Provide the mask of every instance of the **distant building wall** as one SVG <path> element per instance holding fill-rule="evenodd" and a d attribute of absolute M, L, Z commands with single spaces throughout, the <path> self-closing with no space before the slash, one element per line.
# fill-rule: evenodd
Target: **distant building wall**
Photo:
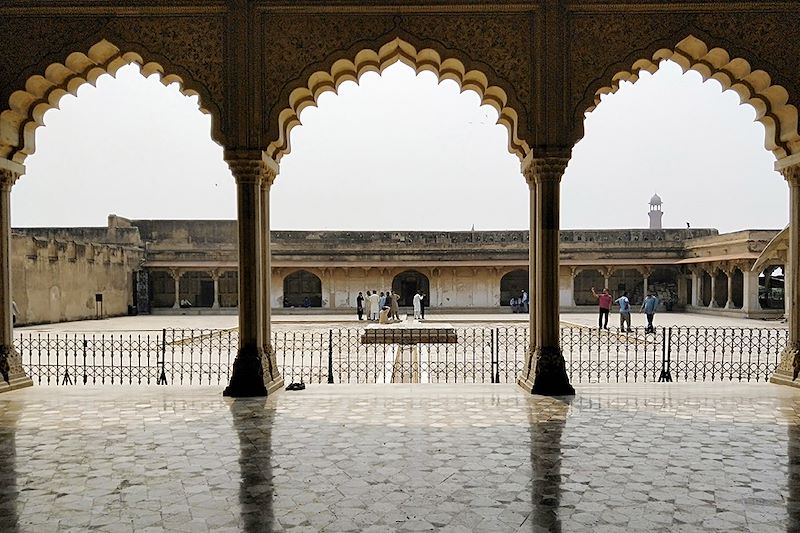
<path fill-rule="evenodd" d="M 113 245 L 38 238 L 25 234 L 13 234 L 12 239 L 12 283 L 13 299 L 18 308 L 17 325 L 48 323 L 96 318 L 96 294 L 102 294 L 102 309 L 104 317 L 128 314 L 128 305 L 133 303 L 132 279 L 133 271 L 139 267 L 143 258 L 143 252 L 136 248 Z"/>

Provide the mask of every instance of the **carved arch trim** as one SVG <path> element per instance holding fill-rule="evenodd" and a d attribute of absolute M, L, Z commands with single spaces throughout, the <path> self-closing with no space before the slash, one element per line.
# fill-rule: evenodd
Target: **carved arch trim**
<path fill-rule="evenodd" d="M 691 35 L 681 41 L 673 48 L 660 48 L 649 58 L 643 58 L 634 62 L 629 70 L 622 70 L 613 75 L 610 85 L 599 88 L 594 95 L 594 102 L 585 112 L 591 112 L 600 104 L 602 95 L 615 93 L 619 88 L 621 81 L 635 82 L 639 78 L 638 73 L 643 70 L 653 73 L 657 71 L 662 60 L 671 60 L 679 64 L 684 72 L 691 70 L 698 72 L 704 80 L 715 79 L 722 85 L 723 91 L 731 90 L 737 93 L 742 104 L 748 104 L 755 109 L 757 121 L 765 126 L 765 148 L 771 151 L 778 160 L 800 152 L 800 136 L 798 132 L 798 112 L 796 107 L 789 103 L 789 92 L 781 85 L 773 84 L 770 75 L 762 70 L 754 70 L 744 58 L 731 58 L 728 52 L 722 48 L 709 49 L 705 42 Z"/>
<path fill-rule="evenodd" d="M 328 91 L 336 92 L 341 84 L 346 81 L 358 82 L 361 76 L 368 72 L 380 73 L 388 67 L 399 61 L 414 69 L 417 73 L 429 71 L 435 74 L 440 82 L 447 79 L 457 82 L 462 91 L 471 90 L 479 95 L 482 105 L 491 105 L 499 114 L 497 123 L 503 125 L 508 131 L 508 151 L 522 160 L 530 151 L 529 144 L 518 136 L 520 116 L 516 110 L 509 106 L 509 97 L 505 90 L 498 86 L 490 84 L 488 77 L 479 70 L 468 70 L 460 60 L 455 58 L 442 58 L 439 52 L 430 48 L 418 48 L 403 39 L 395 38 L 376 50 L 366 48 L 356 53 L 353 60 L 339 59 L 332 64 L 329 71 L 319 70 L 309 76 L 307 85 L 294 89 L 289 96 L 289 106 L 278 113 L 278 138 L 269 143 L 265 151 L 267 156 L 277 162 L 291 150 L 290 131 L 301 123 L 299 116 L 305 107 L 316 106 L 320 95 Z"/>
<path fill-rule="evenodd" d="M 42 74 L 30 76 L 26 81 L 24 89 L 13 92 L 9 98 L 8 108 L 0 113 L 0 157 L 24 164 L 25 159 L 35 151 L 35 131 L 44 124 L 44 114 L 51 109 L 57 108 L 61 98 L 68 94 L 77 95 L 78 88 L 88 83 L 94 85 L 99 77 L 104 74 L 115 75 L 119 68 L 132 63 L 140 65 L 144 77 L 158 72 L 162 84 L 167 85 L 178 83 L 182 94 L 189 96 L 198 95 L 200 112 L 212 115 L 211 136 L 217 142 L 222 142 L 219 113 L 202 85 L 176 73 L 179 69 L 164 68 L 163 62 L 147 61 L 137 52 L 124 52 L 104 38 L 92 46 L 86 53 L 73 51 L 63 63 L 51 63 Z"/>

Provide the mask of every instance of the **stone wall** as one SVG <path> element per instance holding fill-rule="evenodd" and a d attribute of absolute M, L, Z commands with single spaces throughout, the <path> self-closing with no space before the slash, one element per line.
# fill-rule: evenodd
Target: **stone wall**
<path fill-rule="evenodd" d="M 48 238 L 48 233 L 62 237 L 70 237 L 70 230 L 40 230 L 37 238 L 35 230 L 16 232 L 12 235 L 12 295 L 18 309 L 17 325 L 58 322 L 96 318 L 100 309 L 96 302 L 96 294 L 102 294 L 102 313 L 104 317 L 124 315 L 128 313 L 128 305 L 132 304 L 132 272 L 138 269 L 143 259 L 143 252 L 136 247 L 114 245 Z"/>

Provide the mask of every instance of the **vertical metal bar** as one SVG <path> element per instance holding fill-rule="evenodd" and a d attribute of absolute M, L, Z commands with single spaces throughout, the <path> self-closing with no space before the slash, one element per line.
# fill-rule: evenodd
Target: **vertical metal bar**
<path fill-rule="evenodd" d="M 165 368 L 166 350 L 166 329 L 162 329 L 161 344 L 161 363 L 160 361 L 161 371 L 156 384 L 162 385 L 166 385 L 167 383 Z"/>
<path fill-rule="evenodd" d="M 327 363 L 328 369 L 328 377 L 327 384 L 334 384 L 333 371 L 333 330 L 329 328 L 329 333 L 328 344 L 329 342 L 328 351 L 328 359 Z"/>

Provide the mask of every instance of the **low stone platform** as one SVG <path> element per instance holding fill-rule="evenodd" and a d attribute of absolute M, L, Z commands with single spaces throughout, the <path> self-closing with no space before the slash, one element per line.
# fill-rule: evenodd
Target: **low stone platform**
<path fill-rule="evenodd" d="M 295 528 L 299 531 L 538 531 L 592 532 L 633 531 L 797 531 L 800 526 L 800 390 L 766 384 L 655 384 L 578 386 L 577 397 L 565 399 L 530 396 L 508 385 L 312 385 L 300 392 L 281 392 L 267 399 L 233 400 L 221 397 L 221 388 L 31 388 L 0 395 L 0 531 L 281 531 Z"/>
<path fill-rule="evenodd" d="M 361 336 L 361 344 L 376 344 L 409 345 L 447 343 L 458 343 L 457 331 L 452 325 L 445 323 L 424 323 L 413 320 L 392 322 L 387 324 L 368 324 Z"/>

